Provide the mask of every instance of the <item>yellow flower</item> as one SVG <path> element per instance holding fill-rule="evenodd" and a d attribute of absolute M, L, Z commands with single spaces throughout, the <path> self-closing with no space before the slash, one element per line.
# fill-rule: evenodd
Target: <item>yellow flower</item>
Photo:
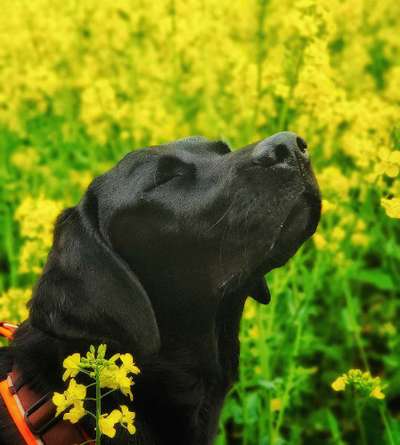
<path fill-rule="evenodd" d="M 82 400 L 79 400 L 74 402 L 73 406 L 68 412 L 63 415 L 63 420 L 68 420 L 72 423 L 77 423 L 86 413 Z"/>
<path fill-rule="evenodd" d="M 20 273 L 28 273 L 32 272 L 36 274 L 40 273 L 53 240 L 53 227 L 57 216 L 61 211 L 63 206 L 60 202 L 47 199 L 42 196 L 37 197 L 27 196 L 21 203 L 15 213 L 15 219 L 19 222 L 21 235 L 24 240 L 20 254 Z"/>
<path fill-rule="evenodd" d="M 282 405 L 282 401 L 280 399 L 276 398 L 272 399 L 271 398 L 270 405 L 271 411 L 277 411 L 281 410 Z"/>
<path fill-rule="evenodd" d="M 332 389 L 336 391 L 344 391 L 348 387 L 352 387 L 352 388 L 366 397 L 370 397 L 381 400 L 385 397 L 384 393 L 382 392 L 381 379 L 378 377 L 373 378 L 368 370 L 364 372 L 359 369 L 350 369 L 349 371 L 336 379 L 331 385 Z"/>
<path fill-rule="evenodd" d="M 332 211 L 336 208 L 335 204 L 332 204 L 329 200 L 325 199 L 323 199 L 322 202 L 322 214 L 325 214 Z"/>
<path fill-rule="evenodd" d="M 398 175 L 400 170 L 399 168 L 400 162 L 399 163 L 400 157 L 400 152 L 390 152 L 390 150 L 386 148 L 379 149 L 378 155 L 381 161 L 375 166 L 375 170 L 377 174 L 385 174 L 389 177 L 394 178 Z"/>
<path fill-rule="evenodd" d="M 56 415 L 60 414 L 62 412 L 69 407 L 72 403 L 65 396 L 65 394 L 55 392 L 52 398 L 53 405 L 54 404 L 57 408 Z"/>
<path fill-rule="evenodd" d="M 243 318 L 249 320 L 255 317 L 256 313 L 256 309 L 255 305 L 253 301 L 249 299 L 247 299 L 244 307 Z"/>
<path fill-rule="evenodd" d="M 396 165 L 400 166 L 400 151 L 394 151 L 392 152 L 391 152 L 389 157 L 389 161 Z"/>
<path fill-rule="evenodd" d="M 115 425 L 121 420 L 122 416 L 122 415 L 121 411 L 117 410 L 113 410 L 110 414 L 102 414 L 99 420 L 99 426 L 101 433 L 111 438 L 115 436 L 116 432 Z"/>
<path fill-rule="evenodd" d="M 120 424 L 127 429 L 130 434 L 134 434 L 136 431 L 136 429 L 134 425 L 135 413 L 136 412 L 129 411 L 128 407 L 124 405 L 120 405 L 121 413 L 121 417 Z"/>
<path fill-rule="evenodd" d="M 253 339 L 258 339 L 260 336 L 260 332 L 258 326 L 253 326 L 249 331 L 249 336 Z"/>
<path fill-rule="evenodd" d="M 331 235 L 333 240 L 337 241 L 338 242 L 342 241 L 345 237 L 346 234 L 342 227 L 338 226 L 335 226 L 332 230 Z"/>
<path fill-rule="evenodd" d="M 28 147 L 26 148 L 21 148 L 17 151 L 11 156 L 11 163 L 19 169 L 27 172 L 31 172 L 37 165 L 39 161 L 40 156 L 36 149 L 32 147 Z"/>
<path fill-rule="evenodd" d="M 335 391 L 344 391 L 347 383 L 347 378 L 344 376 L 339 376 L 331 385 L 332 389 Z"/>
<path fill-rule="evenodd" d="M 119 368 L 118 367 L 117 365 L 112 365 L 104 367 L 100 371 L 100 386 L 101 388 L 105 388 L 116 389 L 117 387 L 115 379 L 115 374 Z"/>
<path fill-rule="evenodd" d="M 133 400 L 133 395 L 131 391 L 131 387 L 133 384 L 133 379 L 128 374 L 136 374 L 140 373 L 139 368 L 135 365 L 131 354 L 116 354 L 109 360 L 115 363 L 115 360 L 119 358 L 122 362 L 121 366 L 114 364 L 110 364 L 102 369 L 100 372 L 100 387 L 102 388 L 119 389 L 124 395 L 129 396 L 130 400 Z"/>
<path fill-rule="evenodd" d="M 376 172 L 379 174 L 385 174 L 390 177 L 394 178 L 398 175 L 399 171 L 399 167 L 393 163 L 382 161 L 376 167 Z"/>
<path fill-rule="evenodd" d="M 65 371 L 63 376 L 64 380 L 70 378 L 69 386 L 64 393 L 54 393 L 52 400 L 57 409 L 56 416 L 70 408 L 68 412 L 65 412 L 63 418 L 73 423 L 78 422 L 87 412 L 84 405 L 87 390 L 86 386 L 78 384 L 74 378 L 81 370 L 87 373 L 91 378 L 95 379 L 98 371 L 100 374 L 99 383 L 100 388 L 106 387 L 115 390 L 119 390 L 125 395 L 133 399 L 131 387 L 134 383 L 130 374 L 137 374 L 141 371 L 135 364 L 131 354 L 115 354 L 110 358 L 106 358 L 107 345 L 101 343 L 97 348 L 91 345 L 86 355 L 82 357 L 79 353 L 75 353 L 69 356 L 64 360 L 63 364 Z M 122 405 L 119 410 L 112 411 L 111 414 L 101 414 L 100 421 L 100 429 L 102 433 L 110 437 L 114 437 L 116 433 L 115 424 L 119 422 L 130 434 L 134 434 L 136 430 L 134 423 L 135 413 L 129 410 L 126 405 Z M 120 361 L 120 366 L 115 362 Z"/>
<path fill-rule="evenodd" d="M 132 402 L 133 398 L 133 395 L 131 391 L 131 386 L 133 385 L 133 381 L 131 377 L 128 377 L 127 373 L 128 371 L 122 367 L 115 372 L 115 378 L 116 388 L 120 390 L 125 396 L 129 396 L 129 397 Z"/>
<path fill-rule="evenodd" d="M 124 395 L 129 396 L 130 400 L 133 400 L 133 395 L 131 391 L 131 387 L 133 384 L 132 378 L 127 375 L 130 372 L 122 366 L 120 367 L 116 366 L 109 366 L 102 369 L 100 373 L 100 387 L 103 388 L 117 389 L 121 391 Z"/>
<path fill-rule="evenodd" d="M 400 198 L 393 198 L 391 199 L 381 199 L 381 204 L 384 208 L 386 212 L 387 215 L 392 218 L 400 218 Z"/>
<path fill-rule="evenodd" d="M 371 391 L 370 396 L 379 400 L 381 400 L 385 398 L 385 394 L 383 393 L 381 387 L 379 386 L 377 386 Z"/>
<path fill-rule="evenodd" d="M 318 233 L 315 233 L 312 239 L 313 239 L 315 245 L 318 250 L 322 250 L 327 247 L 327 243 L 328 244 L 324 236 L 317 232 Z"/>
<path fill-rule="evenodd" d="M 1 294 L 0 299 L 0 315 L 2 320 L 14 322 L 20 322 L 24 320 L 28 317 L 28 313 L 27 304 L 31 296 L 31 289 L 9 288 L 5 293 Z"/>
<path fill-rule="evenodd" d="M 326 192 L 339 198 L 344 199 L 348 196 L 352 184 L 350 179 L 347 175 L 343 174 L 341 170 L 336 166 L 331 165 L 322 170 L 318 177 L 318 181 L 320 185 L 322 192 Z"/>
<path fill-rule="evenodd" d="M 63 363 L 63 367 L 66 369 L 62 377 L 64 381 L 71 377 L 75 377 L 80 371 L 80 365 L 81 357 L 79 353 L 74 353 L 66 358 Z"/>
<path fill-rule="evenodd" d="M 366 234 L 360 233 L 355 233 L 351 236 L 351 240 L 354 245 L 359 246 L 367 246 L 369 242 L 369 238 Z"/>
<path fill-rule="evenodd" d="M 77 402 L 84 400 L 86 396 L 86 386 L 76 383 L 75 379 L 71 379 L 69 383 L 69 387 L 67 389 L 64 393 L 59 393 L 55 392 L 53 396 L 52 400 L 54 404 L 57 408 L 56 415 L 58 415 L 62 412 L 67 408 Z"/>
<path fill-rule="evenodd" d="M 383 335 L 393 336 L 397 334 L 397 330 L 393 323 L 389 322 L 387 322 L 383 324 L 379 330 L 380 334 Z"/>
<path fill-rule="evenodd" d="M 85 190 L 89 185 L 93 179 L 93 173 L 88 171 L 76 171 L 72 170 L 69 174 L 70 179 L 72 183 L 77 185 L 81 190 Z"/>
<path fill-rule="evenodd" d="M 15 217 L 20 223 L 21 234 L 24 238 L 33 239 L 40 239 L 46 247 L 50 247 L 52 243 L 53 225 L 57 216 L 61 211 L 63 206 L 60 202 L 48 199 L 43 196 L 35 197 L 29 196 L 24 199 L 16 210 Z"/>
<path fill-rule="evenodd" d="M 127 373 L 139 374 L 140 372 L 139 368 L 134 363 L 132 355 L 128 353 L 127 353 L 119 356 L 119 357 L 122 362 L 122 366 Z"/>

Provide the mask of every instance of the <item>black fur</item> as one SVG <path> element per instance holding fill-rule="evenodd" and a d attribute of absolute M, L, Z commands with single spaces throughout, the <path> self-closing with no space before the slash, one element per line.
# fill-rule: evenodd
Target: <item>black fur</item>
<path fill-rule="evenodd" d="M 55 228 L 54 242 L 42 275 L 35 286 L 28 320 L 22 324 L 10 346 L 0 350 L 0 372 L 3 379 L 14 362 L 35 389 L 43 393 L 63 390 L 62 361 L 70 353 L 87 351 L 90 344 L 107 343 L 110 352 L 131 352 L 143 372 L 136 379 L 134 402 L 130 406 L 137 414 L 137 433 L 130 437 L 123 431 L 112 441 L 104 440 L 104 444 L 170 445 L 211 445 L 216 434 L 219 413 L 227 392 L 237 377 L 239 350 L 238 331 L 245 298 L 250 294 L 260 302 L 268 302 L 269 294 L 263 278 L 266 272 L 285 263 L 314 231 L 318 223 L 320 211 L 320 199 L 317 185 L 307 158 L 298 148 L 293 133 L 282 133 L 233 153 L 225 143 L 198 137 L 181 140 L 162 146 L 147 148 L 128 154 L 115 168 L 93 181 L 80 204 L 61 213 Z M 4 411 L 0 408 L 0 444 L 15 445 L 22 443 Z M 115 393 L 106 399 L 105 411 L 119 404 L 129 404 L 128 399 Z M 276 159 L 275 146 L 282 145 L 282 139 L 289 149 Z M 90 422 L 85 424 L 90 432 L 94 427 Z"/>

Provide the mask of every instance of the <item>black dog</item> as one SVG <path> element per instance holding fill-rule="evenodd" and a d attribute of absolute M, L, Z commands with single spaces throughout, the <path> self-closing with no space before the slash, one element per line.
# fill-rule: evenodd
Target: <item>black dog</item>
<path fill-rule="evenodd" d="M 316 229 L 319 220 L 321 202 L 317 184 L 311 169 L 305 142 L 293 133 L 283 132 L 233 153 L 224 142 L 194 137 L 130 153 L 110 171 L 94 180 L 79 205 L 64 211 L 57 221 L 52 249 L 31 301 L 29 319 L 22 324 L 9 348 L 2 348 L 0 358 L 1 378 L 15 364 L 33 388 L 44 394 L 64 390 L 61 379 L 63 358 L 74 352 L 85 352 L 90 344 L 108 343 L 110 352 L 132 352 L 142 371 L 134 388 L 135 398 L 131 407 L 137 414 L 137 433 L 130 437 L 123 431 L 112 441 L 104 440 L 104 444 L 179 445 L 210 445 L 216 433 L 218 417 L 225 395 L 237 376 L 239 349 L 238 332 L 243 306 L 248 294 L 262 303 L 269 302 L 269 292 L 264 279 L 265 273 L 284 264 Z M 0 443 L 11 445 L 22 443 L 1 406 L 3 413 Z M 105 409 L 110 409 L 116 404 L 127 404 L 127 398 L 112 394 Z M 93 433 L 91 422 L 85 427 Z"/>

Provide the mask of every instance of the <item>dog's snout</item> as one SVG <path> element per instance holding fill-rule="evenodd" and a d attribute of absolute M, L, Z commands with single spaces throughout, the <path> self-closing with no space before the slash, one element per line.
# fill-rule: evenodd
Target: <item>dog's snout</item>
<path fill-rule="evenodd" d="M 281 143 L 275 144 L 268 143 L 263 146 L 261 150 L 256 150 L 259 152 L 253 154 L 253 162 L 266 167 L 270 167 L 277 164 L 282 163 L 290 157 L 290 152 L 288 147 L 285 143 Z"/>
<path fill-rule="evenodd" d="M 270 167 L 275 165 L 288 163 L 289 164 L 292 159 L 294 161 L 300 157 L 307 157 L 307 143 L 299 136 L 292 132 L 285 131 L 276 134 L 258 143 L 253 152 L 252 157 L 252 162 L 266 167 Z"/>

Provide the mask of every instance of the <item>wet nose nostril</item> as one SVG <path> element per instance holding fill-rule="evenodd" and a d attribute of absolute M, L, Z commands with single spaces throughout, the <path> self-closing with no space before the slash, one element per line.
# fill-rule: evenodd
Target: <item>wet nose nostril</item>
<path fill-rule="evenodd" d="M 279 164 L 283 165 L 294 166 L 298 162 L 303 161 L 308 158 L 306 150 L 307 144 L 303 139 L 292 132 L 287 131 L 283 132 L 280 132 L 261 141 L 257 144 L 252 153 L 252 163 L 267 167 L 271 167 Z M 300 155 L 299 150 L 304 155 Z"/>
<path fill-rule="evenodd" d="M 286 145 L 282 143 L 277 145 L 276 146 L 274 150 L 274 151 L 277 163 L 281 163 L 282 162 L 289 157 L 290 154 L 287 145 Z"/>
<path fill-rule="evenodd" d="M 283 163 L 290 158 L 290 150 L 288 146 L 284 143 L 280 143 L 278 144 L 267 144 L 263 147 L 261 147 L 260 151 L 254 156 L 253 161 L 255 163 L 261 165 L 265 167 L 270 167 L 279 164 Z"/>
<path fill-rule="evenodd" d="M 307 144 L 302 138 L 297 136 L 296 141 L 297 145 L 301 152 L 305 153 L 307 148 Z"/>

